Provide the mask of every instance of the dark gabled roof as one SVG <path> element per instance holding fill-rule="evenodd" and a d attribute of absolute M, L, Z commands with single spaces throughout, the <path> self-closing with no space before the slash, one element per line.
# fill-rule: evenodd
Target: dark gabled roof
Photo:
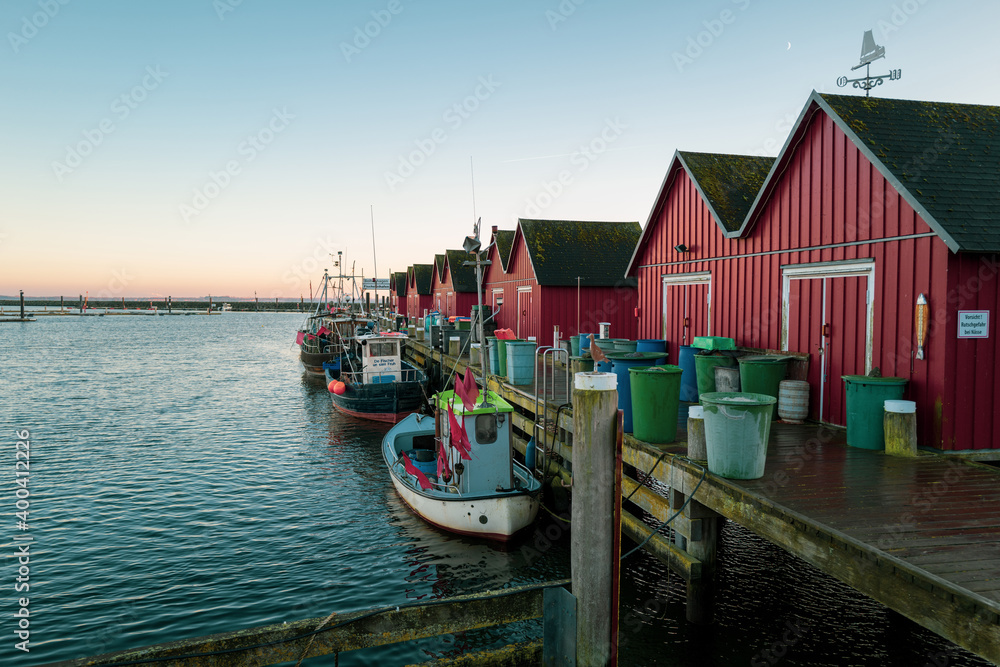
<path fill-rule="evenodd" d="M 740 229 L 733 236 L 745 234 L 755 221 L 816 110 L 825 112 L 952 251 L 1000 252 L 1000 107 L 822 94 L 814 90 Z"/>
<path fill-rule="evenodd" d="M 516 231 L 514 230 L 498 230 L 495 235 L 495 240 L 498 256 L 501 261 L 501 268 L 506 272 L 509 261 Z"/>
<path fill-rule="evenodd" d="M 576 286 L 579 276 L 581 286 L 613 286 L 618 285 L 635 286 L 635 279 L 624 277 L 630 258 L 640 235 L 641 228 L 638 222 L 561 221 L 553 220 L 530 220 L 520 219 L 518 229 L 524 240 L 537 282 L 541 285 L 554 286 Z"/>
<path fill-rule="evenodd" d="M 476 274 L 476 270 L 475 266 L 465 266 L 464 263 L 475 258 L 464 250 L 446 250 L 447 258 L 447 264 L 451 274 L 453 288 L 457 292 L 477 292 Z"/>
<path fill-rule="evenodd" d="M 767 157 L 678 151 L 677 155 L 709 209 L 716 222 L 725 234 L 739 229 L 771 168 L 775 158 Z"/>
<path fill-rule="evenodd" d="M 446 255 L 444 254 L 435 254 L 434 261 L 434 265 L 436 269 L 437 277 L 439 282 L 443 280 Z"/>
<path fill-rule="evenodd" d="M 640 239 L 635 247 L 626 272 L 634 275 L 635 264 L 643 247 L 654 230 L 657 214 L 667 193 L 682 170 L 688 175 L 723 235 L 728 236 L 738 233 L 774 162 L 774 158 L 742 155 L 688 152 L 677 150 L 674 154 L 657 194 Z"/>
<path fill-rule="evenodd" d="M 390 287 L 395 295 L 397 296 L 406 297 L 406 290 L 407 272 L 396 272 L 391 275 L 391 283 Z"/>
<path fill-rule="evenodd" d="M 418 295 L 429 295 L 432 293 L 431 289 L 434 266 L 430 264 L 414 264 L 408 268 L 408 282 L 411 276 L 415 283 L 416 290 Z"/>

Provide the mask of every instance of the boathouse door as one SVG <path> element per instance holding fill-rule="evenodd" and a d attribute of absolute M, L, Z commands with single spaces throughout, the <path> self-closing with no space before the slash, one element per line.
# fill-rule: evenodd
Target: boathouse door
<path fill-rule="evenodd" d="M 516 334 L 519 339 L 525 339 L 532 334 L 531 322 L 532 314 L 532 288 L 530 287 L 518 287 L 517 292 L 517 323 Z"/>
<path fill-rule="evenodd" d="M 663 275 L 663 337 L 667 342 L 668 359 L 674 360 L 674 364 L 679 358 L 679 345 L 690 345 L 694 337 L 711 335 L 711 272 L 704 272 Z"/>
<path fill-rule="evenodd" d="M 781 350 L 809 353 L 810 417 L 823 422 L 839 425 L 846 425 L 846 389 L 842 375 L 868 374 L 872 365 L 872 334 L 874 262 L 870 260 L 823 263 L 783 267 L 783 318 Z"/>

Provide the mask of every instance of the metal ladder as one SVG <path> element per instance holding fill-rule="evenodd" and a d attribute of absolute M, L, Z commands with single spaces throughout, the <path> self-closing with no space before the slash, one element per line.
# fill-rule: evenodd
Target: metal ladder
<path fill-rule="evenodd" d="M 530 441 L 534 441 L 536 450 L 534 474 L 538 475 L 539 468 L 543 479 L 547 466 L 545 440 L 548 424 L 548 409 L 556 400 L 556 361 L 560 359 L 565 362 L 566 402 L 570 402 L 571 392 L 571 377 L 568 350 L 549 346 L 539 346 L 536 350 L 534 381 L 534 419 Z M 558 435 L 558 422 L 556 420 L 552 442 L 553 446 Z M 539 385 L 538 362 L 540 357 L 541 363 L 541 391 Z M 549 366 L 552 370 L 551 384 L 549 380 Z M 541 426 L 542 438 L 538 437 L 539 426 Z"/>

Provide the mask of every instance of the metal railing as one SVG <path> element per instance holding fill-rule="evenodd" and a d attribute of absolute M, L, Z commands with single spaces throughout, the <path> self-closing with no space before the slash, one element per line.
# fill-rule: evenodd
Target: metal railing
<path fill-rule="evenodd" d="M 547 468 L 545 440 L 545 434 L 549 429 L 548 411 L 550 404 L 556 401 L 556 374 L 557 370 L 556 361 L 563 356 L 565 383 L 568 402 L 570 395 L 570 380 L 569 353 L 565 349 L 548 346 L 541 346 L 536 349 L 536 355 L 534 385 L 534 419 L 531 437 L 535 444 L 535 470 L 541 469 L 543 473 Z M 554 424 L 553 445 L 558 433 L 558 421 Z M 538 362 L 540 357 L 541 363 L 541 388 L 539 386 Z M 539 426 L 542 430 L 542 439 L 538 438 Z M 551 385 L 549 381 L 549 369 L 551 365 Z"/>

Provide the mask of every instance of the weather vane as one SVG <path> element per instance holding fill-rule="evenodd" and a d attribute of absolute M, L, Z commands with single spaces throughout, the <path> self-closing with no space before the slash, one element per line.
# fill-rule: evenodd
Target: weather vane
<path fill-rule="evenodd" d="M 870 76 L 870 65 L 873 61 L 885 57 L 885 48 L 876 44 L 871 29 L 864 32 L 861 56 L 859 64 L 852 67 L 852 71 L 866 66 L 866 76 L 856 79 L 849 79 L 845 76 L 838 77 L 837 84 L 841 88 L 852 82 L 854 87 L 865 90 L 866 97 L 870 96 L 870 90 L 876 86 L 881 85 L 885 79 L 896 80 L 901 79 L 901 69 L 891 69 L 889 74 Z"/>

